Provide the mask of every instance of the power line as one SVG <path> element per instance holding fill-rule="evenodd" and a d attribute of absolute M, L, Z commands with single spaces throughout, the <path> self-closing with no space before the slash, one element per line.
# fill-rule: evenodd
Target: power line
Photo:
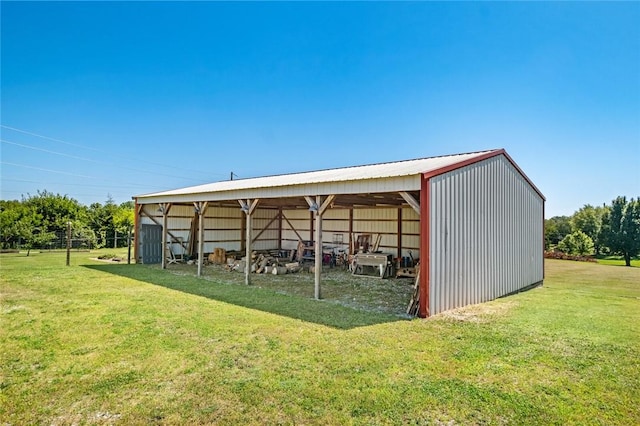
<path fill-rule="evenodd" d="M 98 179 L 95 177 L 89 176 L 56 170 L 41 168 L 27 165 L 0 161 L 0 164 L 3 164 L 13 166 L 26 168 L 53 173 L 62 174 L 72 176 L 85 178 L 90 179 Z"/>
<path fill-rule="evenodd" d="M 108 166 L 112 166 L 112 164 L 105 162 L 77 156 L 58 152 L 45 149 L 28 145 L 0 139 L 0 142 L 24 148 L 43 152 L 55 155 L 61 156 L 78 160 L 85 161 Z M 153 174 L 153 175 L 158 176 L 158 175 L 168 177 L 186 180 L 192 180 L 192 179 L 181 176 L 172 175 L 164 173 L 160 173 L 155 171 L 151 171 L 119 165 L 119 168 L 131 170 L 138 172 Z"/>
<path fill-rule="evenodd" d="M 25 130 L 1 124 L 0 127 L 13 131 L 44 139 L 63 144 L 77 148 L 89 150 L 98 153 L 108 155 L 112 157 L 124 159 L 129 161 L 133 161 L 145 163 L 166 168 L 167 167 L 173 168 L 179 170 L 187 171 L 191 173 L 198 173 L 204 176 L 210 176 L 212 173 L 178 167 L 173 165 L 167 165 L 146 160 L 133 158 L 128 156 L 118 155 L 114 153 L 83 145 L 76 144 L 59 139 L 39 134 Z M 213 175 L 225 176 L 223 174 L 217 173 L 213 173 Z M 189 178 L 180 177 L 184 180 Z M 174 177 L 173 175 L 168 177 Z"/>
<path fill-rule="evenodd" d="M 64 153 L 62 153 L 45 149 L 28 145 L 18 143 L 2 139 L 0 139 L 0 142 L 7 144 L 9 144 L 20 147 L 52 154 L 66 157 L 79 160 L 102 164 L 102 162 L 90 159 Z"/>
<path fill-rule="evenodd" d="M 8 178 L 2 177 L 1 181 L 21 182 L 28 183 L 33 183 L 45 185 L 52 185 L 75 186 L 91 187 L 102 188 L 114 188 L 114 185 L 85 184 L 81 183 L 73 183 L 51 182 L 47 182 L 30 180 L 13 178 Z M 118 188 L 127 187 L 132 188 L 136 187 L 143 188 L 151 188 L 147 185 L 137 184 L 118 184 L 117 186 Z M 163 189 L 160 187 L 150 187 L 152 188 Z"/>

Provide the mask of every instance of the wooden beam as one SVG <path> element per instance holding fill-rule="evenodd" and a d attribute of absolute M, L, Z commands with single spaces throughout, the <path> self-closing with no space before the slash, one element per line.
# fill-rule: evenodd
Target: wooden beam
<path fill-rule="evenodd" d="M 410 194 L 404 191 L 400 191 L 399 193 L 406 202 L 413 208 L 420 217 L 421 212 L 420 203 Z"/>
<path fill-rule="evenodd" d="M 285 213 L 282 213 L 282 217 L 287 223 L 290 227 L 291 229 L 296 235 L 300 241 L 304 240 L 295 228 L 284 214 Z"/>
<path fill-rule="evenodd" d="M 172 206 L 172 203 L 160 203 L 159 206 L 160 211 L 164 214 L 162 215 L 168 215 L 170 210 Z"/>
<path fill-rule="evenodd" d="M 266 224 L 254 238 L 253 236 L 253 242 L 257 241 L 259 238 L 267 229 L 272 223 L 279 219 L 281 212 L 278 212 L 278 213 L 275 217 L 271 219 L 267 225 Z"/>
<path fill-rule="evenodd" d="M 253 214 L 260 200 L 261 199 L 255 199 L 248 204 L 250 204 L 249 209 L 249 214 Z M 251 200 L 246 200 L 249 201 Z"/>
<path fill-rule="evenodd" d="M 313 206 L 314 206 L 315 202 L 310 196 L 306 196 L 304 197 L 307 203 L 310 208 Z"/>
<path fill-rule="evenodd" d="M 336 196 L 334 195 L 329 195 L 325 200 L 319 207 L 318 214 L 323 215 L 326 210 L 331 204 L 334 200 Z M 318 195 L 317 200 L 321 199 Z"/>

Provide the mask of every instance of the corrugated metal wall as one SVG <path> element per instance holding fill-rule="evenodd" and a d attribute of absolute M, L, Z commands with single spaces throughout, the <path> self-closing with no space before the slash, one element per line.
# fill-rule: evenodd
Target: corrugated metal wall
<path fill-rule="evenodd" d="M 255 250 L 266 250 L 277 249 L 279 242 L 278 225 L 278 220 L 273 220 L 278 214 L 278 210 L 274 209 L 259 209 L 259 208 L 254 211 L 252 222 L 253 236 L 254 241 L 252 247 Z M 267 228 L 258 237 L 258 235 L 266 226 Z"/>
<path fill-rule="evenodd" d="M 245 237 L 242 229 L 245 219 L 244 215 L 239 208 L 210 206 L 206 211 L 204 222 L 204 253 L 211 253 L 216 248 L 223 248 L 227 250 L 240 250 Z M 191 224 L 195 214 L 193 206 L 187 205 L 172 205 L 167 219 L 168 231 L 176 237 L 181 239 L 185 242 L 189 241 Z M 263 250 L 277 248 L 278 244 L 278 221 L 273 221 L 254 243 L 254 249 Z M 277 210 L 269 209 L 257 209 L 254 215 L 252 224 L 254 238 L 277 214 Z M 162 215 L 155 204 L 144 205 L 145 215 L 141 215 L 141 224 L 147 224 L 162 223 Z M 172 248 L 176 254 L 181 253 L 180 245 L 174 243 Z M 146 216 L 151 215 L 156 222 Z"/>
<path fill-rule="evenodd" d="M 349 209 L 338 208 L 327 210 L 323 216 L 323 243 L 345 249 L 349 248 L 350 226 L 355 234 L 381 234 L 380 250 L 396 256 L 398 244 L 398 208 L 366 208 L 354 209 L 352 214 Z M 240 250 L 244 243 L 243 227 L 245 220 L 244 215 L 239 208 L 209 206 L 205 213 L 204 252 L 209 253 L 219 247 L 228 250 Z M 307 209 L 283 210 L 282 229 L 282 249 L 293 249 L 297 247 L 299 236 L 304 240 L 312 240 L 312 215 Z M 252 226 L 254 238 L 260 234 L 252 247 L 257 250 L 269 250 L 278 248 L 279 238 L 278 228 L 280 220 L 273 220 L 279 214 L 277 209 L 262 209 L 258 206 L 253 216 Z M 401 215 L 402 245 L 402 255 L 407 257 L 410 250 L 414 257 L 419 257 L 419 217 L 411 207 L 403 207 Z M 195 216 L 193 205 L 172 205 L 167 220 L 169 233 L 187 243 L 190 238 L 191 223 Z M 162 215 L 157 204 L 146 204 L 139 224 L 162 224 Z M 172 249 L 177 255 L 183 252 L 179 244 L 173 244 Z M 336 243 L 341 239 L 343 244 Z"/>
<path fill-rule="evenodd" d="M 380 251 L 396 256 L 398 244 L 398 208 L 355 208 L 350 219 L 350 209 L 327 209 L 323 217 L 323 243 L 327 246 L 334 246 L 345 249 L 349 248 L 349 238 L 350 220 L 353 233 L 357 235 L 365 233 L 381 235 Z M 282 248 L 287 249 L 296 248 L 299 239 L 297 234 L 301 236 L 303 240 L 312 240 L 311 230 L 312 222 L 310 213 L 305 209 L 297 210 L 284 210 L 283 215 L 288 220 L 283 220 Z M 411 207 L 403 207 L 401 227 L 402 233 L 402 255 L 407 257 L 410 250 L 414 257 L 419 257 L 419 216 Z M 344 244 L 340 245 L 334 242 L 341 238 Z M 292 230 L 292 226 L 297 233 Z"/>
<path fill-rule="evenodd" d="M 461 306 L 488 301 L 541 281 L 543 277 L 543 200 L 504 156 L 498 156 L 430 179 L 430 232 L 429 236 L 430 252 L 430 314 L 434 314 Z"/>

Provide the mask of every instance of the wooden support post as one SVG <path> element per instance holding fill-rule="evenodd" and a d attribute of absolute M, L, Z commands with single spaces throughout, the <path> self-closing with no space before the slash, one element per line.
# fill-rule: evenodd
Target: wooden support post
<path fill-rule="evenodd" d="M 397 209 L 397 256 L 401 261 L 402 255 L 402 227 L 403 229 L 402 223 L 403 217 L 402 213 L 402 209 L 401 207 Z"/>
<path fill-rule="evenodd" d="M 250 276 L 252 260 L 251 262 L 252 243 L 251 245 L 252 237 L 252 215 L 248 210 L 245 213 L 246 222 L 245 227 L 246 232 L 245 239 L 245 284 L 250 286 L 251 282 Z"/>
<path fill-rule="evenodd" d="M 321 299 L 321 276 L 323 256 L 322 249 L 322 215 L 319 210 L 319 207 L 321 203 L 321 197 L 316 195 L 316 205 L 318 209 L 315 213 L 315 264 L 314 295 L 316 300 Z"/>
<path fill-rule="evenodd" d="M 168 214 L 171 207 L 171 203 L 162 203 L 158 205 L 163 216 L 162 219 L 162 249 L 161 254 L 162 252 L 161 268 L 166 270 L 166 252 L 168 248 L 168 237 L 167 239 L 168 231 Z"/>
<path fill-rule="evenodd" d="M 202 274 L 202 269 L 204 258 L 204 217 L 208 206 L 208 202 L 199 202 L 194 204 L 197 212 L 199 216 L 198 227 L 198 262 L 197 275 L 199 278 Z"/>
<path fill-rule="evenodd" d="M 245 213 L 246 218 L 246 222 L 245 229 L 246 227 L 245 248 L 245 284 L 250 285 L 251 262 L 252 242 L 252 215 L 258 205 L 259 199 L 252 200 L 249 199 L 245 200 L 237 200 L 241 206 L 241 210 Z"/>
<path fill-rule="evenodd" d="M 315 232 L 314 243 L 315 259 L 314 292 L 315 299 L 321 299 L 321 275 L 323 258 L 323 254 L 322 250 L 323 246 L 322 239 L 322 217 L 327 208 L 329 207 L 335 198 L 335 195 L 329 195 L 323 202 L 322 197 L 318 195 L 315 197 L 315 201 L 309 197 L 305 197 L 308 204 L 315 217 Z"/>
<path fill-rule="evenodd" d="M 136 197 L 135 201 L 134 218 L 134 243 L 133 241 L 134 247 L 133 251 L 134 253 L 134 258 L 137 264 L 139 261 L 139 247 L 140 239 L 139 241 L 140 235 L 140 221 L 141 217 L 140 216 L 143 206 L 143 205 L 138 204 Z"/>
<path fill-rule="evenodd" d="M 167 222 L 168 222 L 166 213 L 165 204 L 160 204 L 160 209 L 163 215 L 162 218 L 162 234 L 161 267 L 162 269 L 166 269 L 166 265 L 167 235 Z"/>
<path fill-rule="evenodd" d="M 353 237 L 353 228 L 354 210 L 352 205 L 349 209 L 349 250 L 348 254 L 350 255 L 355 253 L 355 249 L 353 246 L 352 242 L 354 238 Z"/>
<path fill-rule="evenodd" d="M 199 212 L 199 217 L 198 240 L 198 260 L 197 275 L 199 278 L 202 274 L 202 267 L 204 259 L 204 255 L 203 251 L 204 245 L 204 216 L 203 212 Z"/>

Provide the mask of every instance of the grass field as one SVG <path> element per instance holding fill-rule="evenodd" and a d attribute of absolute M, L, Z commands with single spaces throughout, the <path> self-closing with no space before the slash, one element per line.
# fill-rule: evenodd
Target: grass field
<path fill-rule="evenodd" d="M 624 259 L 619 256 L 600 256 L 596 258 L 598 263 L 605 265 L 624 266 L 625 264 Z M 631 267 L 640 267 L 640 258 L 631 258 Z"/>
<path fill-rule="evenodd" d="M 145 265 L 111 265 L 89 259 L 97 253 L 73 253 L 71 267 L 64 267 L 65 253 L 8 254 L 0 256 L 1 303 L 0 314 L 0 425 L 49 424 L 408 424 L 431 425 L 486 424 L 582 424 L 627 425 L 640 423 L 640 269 L 548 259 L 544 286 L 524 293 L 422 320 L 408 320 L 381 309 L 356 309 L 343 303 L 317 302 L 304 295 L 311 283 L 301 282 L 301 294 L 285 294 L 277 288 L 224 283 L 212 276 L 200 280 L 178 270 L 169 272 Z"/>

